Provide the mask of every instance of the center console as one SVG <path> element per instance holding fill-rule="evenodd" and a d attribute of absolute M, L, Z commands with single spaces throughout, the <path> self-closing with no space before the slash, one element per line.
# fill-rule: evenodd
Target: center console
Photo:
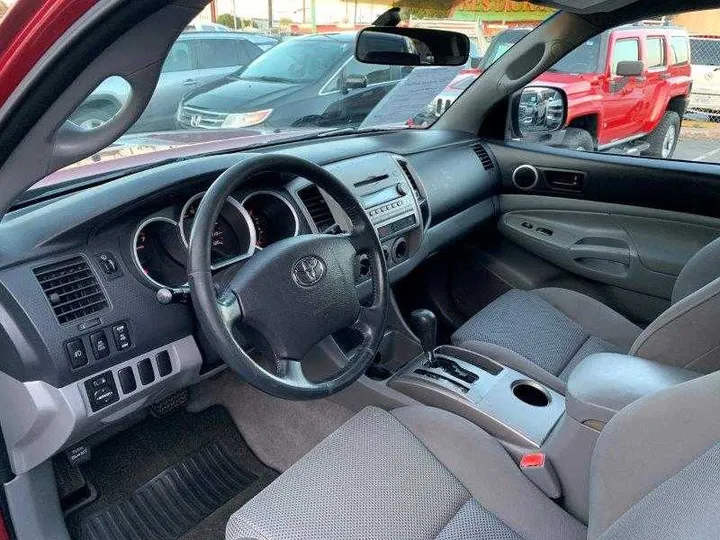
<path fill-rule="evenodd" d="M 388 379 L 387 386 L 424 404 L 444 409 L 466 418 L 499 440 L 517 461 L 525 454 L 539 452 L 550 465 L 551 472 L 539 482 L 531 478 L 549 497 L 562 498 L 563 508 L 587 524 L 589 502 L 590 464 L 595 445 L 601 432 L 614 415 L 635 401 L 651 394 L 698 377 L 698 373 L 665 364 L 626 355 L 606 353 L 590 355 L 577 365 L 568 379 L 566 395 L 561 395 L 523 374 L 479 353 L 452 346 L 435 347 L 436 324 L 434 315 L 429 310 L 416 310 L 411 317 L 411 324 L 421 343 L 423 352 Z M 544 484 L 553 488 L 545 490 Z"/>
<path fill-rule="evenodd" d="M 440 346 L 427 355 L 423 355 L 408 365 L 388 381 L 389 386 L 423 403 L 448 410 L 466 418 L 502 440 L 527 448 L 540 448 L 565 411 L 565 399 L 559 394 L 530 379 L 526 376 L 477 353 L 451 346 Z"/>

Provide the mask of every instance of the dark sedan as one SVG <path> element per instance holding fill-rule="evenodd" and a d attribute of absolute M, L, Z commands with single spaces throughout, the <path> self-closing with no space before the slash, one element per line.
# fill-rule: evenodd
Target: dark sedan
<path fill-rule="evenodd" d="M 245 70 L 199 88 L 187 94 L 178 109 L 177 119 L 181 128 L 198 129 L 237 128 L 262 125 L 267 128 L 279 128 L 309 126 L 358 125 L 390 89 L 409 72 L 407 67 L 362 64 L 354 58 L 355 33 L 334 33 L 304 36 L 279 44 L 254 61 Z"/>

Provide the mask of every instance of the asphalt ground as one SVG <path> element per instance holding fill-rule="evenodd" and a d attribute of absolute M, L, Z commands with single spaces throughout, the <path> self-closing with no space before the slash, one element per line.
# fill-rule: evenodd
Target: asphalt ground
<path fill-rule="evenodd" d="M 720 163 L 720 123 L 697 119 L 691 117 L 684 120 L 680 136 L 673 159 L 711 163 Z"/>

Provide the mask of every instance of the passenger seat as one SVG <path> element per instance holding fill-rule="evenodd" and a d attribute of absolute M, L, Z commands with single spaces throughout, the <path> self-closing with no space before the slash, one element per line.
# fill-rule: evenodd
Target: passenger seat
<path fill-rule="evenodd" d="M 600 352 L 619 352 L 707 373 L 720 370 L 720 239 L 716 239 L 696 253 L 680 272 L 672 292 L 671 306 L 644 330 L 599 301 L 574 291 L 557 288 L 546 288 L 529 291 L 509 290 L 475 315 L 452 335 L 452 344 L 476 351 L 538 380 L 561 393 L 565 393 L 565 384 L 574 367 L 586 356 Z"/>

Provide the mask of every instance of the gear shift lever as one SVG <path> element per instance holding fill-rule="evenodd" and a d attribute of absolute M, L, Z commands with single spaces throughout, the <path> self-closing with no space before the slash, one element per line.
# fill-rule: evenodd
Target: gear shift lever
<path fill-rule="evenodd" d="M 427 309 L 418 309 L 411 312 L 411 324 L 415 332 L 420 339 L 422 347 L 427 355 L 430 362 L 433 362 L 433 350 L 435 349 L 437 336 L 437 320 L 435 314 L 431 311 Z"/>

